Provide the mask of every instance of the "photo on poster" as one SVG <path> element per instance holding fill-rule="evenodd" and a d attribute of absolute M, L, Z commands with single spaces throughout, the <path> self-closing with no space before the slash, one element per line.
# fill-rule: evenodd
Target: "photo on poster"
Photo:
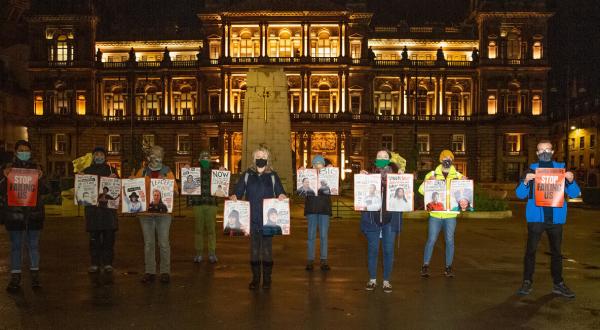
<path fill-rule="evenodd" d="M 211 175 L 211 196 L 222 197 L 229 197 L 229 189 L 231 177 L 231 172 L 224 170 L 212 170 Z"/>
<path fill-rule="evenodd" d="M 23 206 L 28 207 L 33 207 L 37 206 L 37 202 L 39 174 L 38 170 L 32 169 L 12 168 L 7 177 L 7 202 L 8 206 L 13 207 Z"/>
<path fill-rule="evenodd" d="M 290 235 L 290 208 L 289 199 L 280 200 L 276 198 L 263 200 L 263 233 L 268 233 L 272 235 Z"/>
<path fill-rule="evenodd" d="M 447 200 L 446 181 L 442 180 L 424 180 L 424 198 L 425 210 L 430 211 L 446 211 L 447 207 L 446 206 Z"/>
<path fill-rule="evenodd" d="M 318 176 L 316 169 L 297 169 L 297 188 L 296 193 L 300 196 L 304 197 L 311 196 L 317 196 Z"/>
<path fill-rule="evenodd" d="M 382 207 L 381 182 L 381 174 L 358 174 L 354 176 L 354 209 L 358 211 L 380 211 Z"/>
<path fill-rule="evenodd" d="M 182 188 L 181 195 L 201 195 L 201 167 L 188 167 L 186 168 L 181 168 L 181 182 Z"/>
<path fill-rule="evenodd" d="M 148 207 L 147 212 L 152 213 L 172 213 L 174 200 L 174 185 L 175 181 L 172 179 L 161 179 L 151 178 L 150 181 L 150 191 Z"/>
<path fill-rule="evenodd" d="M 131 179 L 122 179 L 122 213 L 136 213 L 145 212 L 146 210 L 147 195 L 146 190 L 146 182 L 145 178 L 135 178 Z"/>
<path fill-rule="evenodd" d="M 565 169 L 559 168 L 537 168 L 535 171 L 535 185 L 534 189 L 535 205 L 542 207 L 563 207 L 565 198 L 564 194 L 565 186 Z"/>
<path fill-rule="evenodd" d="M 413 188 L 414 178 L 413 174 L 393 174 L 391 173 L 386 175 L 386 189 L 387 193 L 386 206 L 386 211 L 397 212 L 409 212 L 414 210 L 414 192 Z"/>
<path fill-rule="evenodd" d="M 96 206 L 98 203 L 98 175 L 75 174 L 74 195 L 74 199 L 75 205 L 86 206 Z"/>
<path fill-rule="evenodd" d="M 247 201 L 239 201 L 226 200 L 224 203 L 224 213 L 223 215 L 224 219 L 223 223 L 224 231 L 223 231 L 225 235 L 234 236 L 250 235 L 250 203 Z"/>
<path fill-rule="evenodd" d="M 464 212 L 475 211 L 474 200 L 474 184 L 473 180 L 452 180 L 450 183 L 450 211 Z"/>
<path fill-rule="evenodd" d="M 99 185 L 98 206 L 105 208 L 118 209 L 120 204 L 121 183 L 121 179 L 117 178 L 105 177 L 100 177 Z"/>
<path fill-rule="evenodd" d="M 336 167 L 325 167 L 319 170 L 318 177 L 319 185 L 317 193 L 319 195 L 339 195 L 339 189 L 340 169 Z"/>

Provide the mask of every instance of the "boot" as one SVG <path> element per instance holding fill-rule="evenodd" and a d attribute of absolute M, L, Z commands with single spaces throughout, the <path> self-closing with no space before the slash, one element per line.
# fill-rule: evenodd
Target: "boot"
<path fill-rule="evenodd" d="M 260 261 L 252 261 L 251 264 L 252 276 L 253 274 L 252 280 L 249 284 L 249 289 L 252 290 L 256 290 L 260 284 L 261 272 L 261 265 Z"/>
<path fill-rule="evenodd" d="M 37 289 L 41 288 L 41 286 L 39 276 L 39 270 L 32 270 L 30 271 L 31 279 L 31 285 L 33 289 Z"/>
<path fill-rule="evenodd" d="M 20 284 L 21 280 L 21 273 L 12 273 L 11 276 L 11 278 L 8 285 L 6 289 L 8 292 L 13 293 L 17 292 L 21 288 Z"/>
<path fill-rule="evenodd" d="M 263 262 L 263 289 L 268 290 L 271 288 L 271 277 L 273 265 L 273 264 L 272 260 L 271 262 Z"/>

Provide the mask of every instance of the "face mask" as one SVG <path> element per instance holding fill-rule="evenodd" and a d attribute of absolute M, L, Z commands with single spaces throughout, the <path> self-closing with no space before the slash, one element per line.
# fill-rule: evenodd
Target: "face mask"
<path fill-rule="evenodd" d="M 95 157 L 94 159 L 94 163 L 97 164 L 103 164 L 105 162 L 105 158 L 103 157 Z"/>
<path fill-rule="evenodd" d="M 378 168 L 383 168 L 388 165 L 389 165 L 390 161 L 389 159 L 376 159 L 375 162 L 375 166 Z"/>
<path fill-rule="evenodd" d="M 200 160 L 200 166 L 205 169 L 209 168 L 210 164 L 210 161 L 205 159 L 201 159 L 203 160 Z"/>
<path fill-rule="evenodd" d="M 443 160 L 442 162 L 442 166 L 445 168 L 450 168 L 452 164 L 452 161 L 450 160 Z"/>
<path fill-rule="evenodd" d="M 31 157 L 31 152 L 27 151 L 21 151 L 16 153 L 17 158 L 22 161 L 29 161 Z"/>
<path fill-rule="evenodd" d="M 267 160 L 265 159 L 257 159 L 256 158 L 255 163 L 257 167 L 258 168 L 262 168 L 266 166 L 267 164 Z"/>
<path fill-rule="evenodd" d="M 548 162 L 552 160 L 553 152 L 549 152 L 543 151 L 545 152 L 538 153 L 538 158 L 539 160 L 544 162 Z"/>

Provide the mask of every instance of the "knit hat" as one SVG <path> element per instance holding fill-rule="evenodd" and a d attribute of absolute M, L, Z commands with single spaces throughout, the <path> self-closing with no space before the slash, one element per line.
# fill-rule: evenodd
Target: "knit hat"
<path fill-rule="evenodd" d="M 98 146 L 94 148 L 92 153 L 101 152 L 105 155 L 106 155 L 106 151 L 104 147 Z"/>
<path fill-rule="evenodd" d="M 200 152 L 199 156 L 199 160 L 206 159 L 210 159 L 210 153 L 208 151 L 204 150 Z"/>
<path fill-rule="evenodd" d="M 439 157 L 439 161 L 442 162 L 442 160 L 448 157 L 449 157 L 453 160 L 454 160 L 454 156 L 452 152 L 451 151 L 446 149 L 441 152 Z"/>
<path fill-rule="evenodd" d="M 312 164 L 314 165 L 318 163 L 320 163 L 324 165 L 325 165 L 325 161 L 324 157 L 320 155 L 316 155 L 312 160 Z"/>

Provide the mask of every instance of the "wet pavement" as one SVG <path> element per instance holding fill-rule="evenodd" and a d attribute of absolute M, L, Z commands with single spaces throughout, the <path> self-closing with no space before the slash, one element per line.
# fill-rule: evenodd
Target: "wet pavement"
<path fill-rule="evenodd" d="M 75 217 L 50 217 L 42 234 L 41 244 L 43 289 L 37 292 L 31 291 L 27 272 L 23 292 L 12 296 L 0 290 L 0 328 L 52 329 L 157 329 L 161 328 L 194 329 L 511 329 L 600 329 L 600 211 L 571 208 L 563 240 L 564 276 L 567 283 L 577 294 L 577 299 L 568 299 L 552 295 L 547 239 L 543 239 L 539 247 L 533 294 L 521 298 L 514 294 L 521 282 L 522 264 L 526 233 L 522 204 L 512 204 L 514 218 L 502 220 L 461 220 L 457 226 L 455 266 L 457 277 L 452 279 L 443 278 L 443 237 L 438 240 L 432 262 L 432 278 L 424 280 L 419 277 L 426 234 L 426 222 L 422 220 L 406 220 L 396 249 L 396 259 L 392 278 L 393 292 L 387 295 L 379 288 L 373 292 L 363 290 L 367 279 L 365 238 L 360 234 L 357 216 L 332 220 L 330 231 L 330 272 L 324 273 L 317 269 L 310 274 L 304 270 L 306 254 L 306 222 L 301 216 L 301 208 L 294 209 L 291 237 L 275 237 L 273 285 L 270 292 L 247 290 L 250 273 L 248 262 L 249 242 L 247 238 L 218 236 L 217 249 L 219 264 L 193 264 L 193 220 L 188 217 L 176 217 L 171 229 L 172 263 L 172 281 L 168 286 L 158 282 L 146 286 L 139 282 L 143 269 L 142 235 L 137 219 L 122 217 L 117 238 L 114 284 L 103 284 L 86 273 L 89 263 L 88 242 L 83 219 Z M 8 280 L 8 235 L 0 233 L 0 283 L 3 289 Z"/>

